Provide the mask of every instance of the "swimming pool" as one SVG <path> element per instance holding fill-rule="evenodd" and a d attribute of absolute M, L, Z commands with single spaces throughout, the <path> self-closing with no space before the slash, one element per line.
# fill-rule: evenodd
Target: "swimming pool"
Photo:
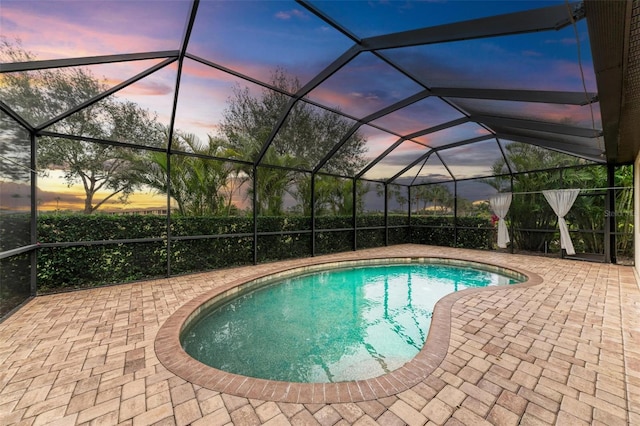
<path fill-rule="evenodd" d="M 253 274 L 243 274 L 223 282 L 204 282 L 210 289 L 194 296 L 166 318 L 157 333 L 154 344 L 154 351 L 160 364 L 170 372 L 190 383 L 209 390 L 251 399 L 291 403 L 340 403 L 366 401 L 395 395 L 409 389 L 429 376 L 439 367 L 446 356 L 450 344 L 453 306 L 460 302 L 471 301 L 475 295 L 484 292 L 524 291 L 543 282 L 540 276 L 532 272 L 523 270 L 515 265 L 501 261 L 499 255 L 492 263 L 480 262 L 473 259 L 474 252 L 469 252 L 464 258 L 440 257 L 406 257 L 394 256 L 372 257 L 366 252 L 356 252 L 330 257 L 324 256 L 279 262 L 258 267 Z M 207 365 L 195 359 L 185 352 L 181 343 L 181 337 L 191 324 L 211 309 L 247 292 L 281 279 L 331 269 L 378 265 L 409 264 L 423 264 L 433 263 L 474 267 L 500 273 L 523 281 L 523 283 L 506 286 L 471 288 L 444 296 L 436 304 L 425 344 L 415 357 L 390 373 L 368 379 L 327 383 L 307 383 L 269 380 L 231 373 Z M 188 283 L 192 278 L 186 276 L 181 278 L 188 290 Z M 202 279 L 197 273 L 193 279 L 196 283 Z M 233 276 L 235 270 L 229 270 L 229 276 Z"/>
<path fill-rule="evenodd" d="M 427 337 L 435 303 L 448 294 L 468 288 L 520 283 L 524 278 L 514 272 L 490 270 L 486 266 L 441 262 L 421 262 L 363 265 L 304 272 L 259 283 L 210 305 L 191 320 L 181 333 L 181 345 L 189 355 L 209 366 L 238 375 L 290 382 L 325 383 L 367 379 L 389 373 L 399 368 L 419 353 Z"/>

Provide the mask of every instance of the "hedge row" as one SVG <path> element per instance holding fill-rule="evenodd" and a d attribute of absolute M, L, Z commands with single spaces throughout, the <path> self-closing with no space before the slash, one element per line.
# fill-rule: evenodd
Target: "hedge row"
<path fill-rule="evenodd" d="M 69 247 L 42 247 L 38 252 L 37 271 L 38 293 L 45 293 L 75 288 L 90 287 L 166 276 L 169 270 L 172 275 L 203 271 L 254 263 L 254 244 L 252 236 L 254 224 L 251 217 L 172 217 L 170 221 L 170 233 L 172 237 L 167 245 L 167 218 L 163 216 L 146 215 L 84 215 L 53 214 L 40 216 L 37 223 L 39 243 L 107 241 L 101 244 L 76 245 Z M 284 217 L 259 217 L 257 223 L 258 232 L 273 235 L 259 235 L 256 244 L 256 258 L 259 263 L 278 260 L 311 256 L 314 242 L 316 255 L 350 251 L 354 246 L 353 221 L 352 216 L 324 216 L 316 218 L 315 242 L 312 241 L 311 219 L 307 217 L 288 216 Z M 357 229 L 356 244 L 358 249 L 385 246 L 385 239 L 390 245 L 411 242 L 447 246 L 455 245 L 452 218 L 428 217 L 413 217 L 409 229 L 407 216 L 388 216 L 389 229 Z M 459 218 L 457 237 L 457 247 L 487 248 L 493 232 L 489 221 L 477 218 Z M 381 214 L 357 217 L 357 228 L 385 227 L 385 218 Z M 126 243 L 109 241 L 137 239 L 154 238 L 159 241 Z M 0 228 L 3 237 L 13 231 L 7 227 L 8 222 L 3 216 Z M 18 233 L 24 238 L 24 229 Z"/>

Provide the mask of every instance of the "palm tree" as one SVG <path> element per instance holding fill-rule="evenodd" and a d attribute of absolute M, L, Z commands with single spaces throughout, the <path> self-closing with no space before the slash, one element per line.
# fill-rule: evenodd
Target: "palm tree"
<path fill-rule="evenodd" d="M 304 167 L 304 161 L 289 154 L 279 154 L 271 147 L 265 153 L 259 166 L 255 167 L 248 164 L 240 164 L 235 167 L 236 175 L 245 177 L 242 183 L 255 181 L 255 192 L 252 184 L 247 192 L 247 197 L 256 197 L 256 215 L 278 216 L 284 214 L 284 198 L 287 193 L 294 195 L 292 189 L 296 179 L 297 171 L 291 170 Z M 232 144 L 232 146 L 244 146 L 243 152 L 236 152 L 234 157 L 247 162 L 253 162 L 262 148 L 262 143 L 258 140 L 245 135 L 242 142 Z"/>
<path fill-rule="evenodd" d="M 172 198 L 176 201 L 178 213 L 182 215 L 218 215 L 230 211 L 231 194 L 227 189 L 230 178 L 236 170 L 230 163 L 206 157 L 228 157 L 234 154 L 222 141 L 209 136 L 207 143 L 202 144 L 195 135 L 177 132 L 173 139 L 170 166 L 169 188 L 167 184 L 167 175 L 169 164 L 167 153 L 151 152 L 141 172 L 145 184 L 161 193 L 170 193 Z"/>

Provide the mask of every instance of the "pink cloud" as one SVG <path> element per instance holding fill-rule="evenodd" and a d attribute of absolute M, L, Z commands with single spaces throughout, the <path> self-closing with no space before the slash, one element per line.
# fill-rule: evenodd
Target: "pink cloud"
<path fill-rule="evenodd" d="M 238 83 L 242 86 L 247 86 L 251 88 L 257 86 L 250 82 L 237 77 L 233 75 L 194 61 L 188 60 L 183 69 L 183 75 L 190 77 L 234 84 Z M 271 78 L 274 69 L 267 64 L 253 63 L 249 63 L 242 61 L 230 61 L 225 59 L 214 61 L 229 69 L 258 80 L 268 82 Z"/>
<path fill-rule="evenodd" d="M 320 86 L 309 93 L 309 98 L 320 103 L 339 110 L 345 113 L 356 116 L 365 116 L 380 109 L 384 106 L 380 98 L 374 94 L 370 93 L 354 92 L 347 93 L 339 92 Z"/>
<path fill-rule="evenodd" d="M 143 19 L 134 21 L 136 16 L 127 17 L 129 31 L 125 30 L 127 22 L 123 23 L 121 18 L 119 27 L 115 24 L 107 26 L 104 22 L 110 22 L 101 14 L 101 18 L 105 21 L 88 24 L 83 20 L 73 21 L 73 11 L 69 10 L 70 16 L 62 18 L 45 10 L 39 11 L 34 9 L 28 10 L 7 7 L 14 2 L 3 5 L 3 22 L 11 22 L 14 29 L 12 37 L 21 39 L 26 50 L 30 51 L 36 55 L 38 59 L 49 59 L 90 56 L 119 53 L 141 52 L 146 51 L 177 49 L 180 41 L 179 36 L 176 40 L 164 38 L 150 32 L 156 23 L 148 22 L 149 34 L 140 34 L 147 24 Z M 73 6 L 80 6 L 81 2 Z"/>
<path fill-rule="evenodd" d="M 144 80 L 128 87 L 128 93 L 131 93 L 132 95 L 153 96 L 162 96 L 173 93 L 173 88 L 161 82 L 152 82 L 154 81 L 146 82 Z"/>
<path fill-rule="evenodd" d="M 553 68 L 551 72 L 559 78 L 559 80 L 566 79 L 572 79 L 575 81 L 581 81 L 582 76 L 577 60 L 576 62 L 564 60 L 558 60 L 553 62 L 552 66 Z M 583 71 L 587 90 L 595 92 L 597 91 L 597 84 L 595 80 L 595 75 L 592 67 L 590 63 L 586 63 L 583 60 Z M 578 90 L 582 90 L 581 86 Z"/>

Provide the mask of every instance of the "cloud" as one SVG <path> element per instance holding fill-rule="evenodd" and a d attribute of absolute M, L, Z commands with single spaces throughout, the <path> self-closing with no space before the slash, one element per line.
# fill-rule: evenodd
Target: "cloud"
<path fill-rule="evenodd" d="M 26 50 L 33 52 L 40 59 L 47 59 L 92 56 L 97 55 L 175 49 L 179 47 L 182 22 L 174 16 L 169 9 L 162 8 L 156 13 L 143 4 L 137 3 L 119 2 L 116 8 L 109 6 L 117 16 L 109 17 L 108 7 L 89 13 L 83 8 L 88 7 L 96 8 L 95 3 L 74 2 L 70 8 L 59 7 L 62 3 L 58 2 L 40 3 L 43 7 L 33 8 L 33 2 L 8 2 L 3 7 L 3 22 L 11 22 L 14 29 L 11 36 L 21 39 Z M 187 9 L 175 1 L 174 6 L 180 9 Z M 173 7 L 171 2 L 166 2 L 169 8 Z M 88 22 L 86 17 L 96 17 Z"/>
<path fill-rule="evenodd" d="M 173 88 L 166 84 L 158 82 L 147 82 L 143 80 L 143 81 L 128 87 L 130 93 L 135 95 L 154 96 L 161 96 L 173 93 Z"/>
<path fill-rule="evenodd" d="M 281 20 L 302 19 L 306 20 L 308 18 L 307 14 L 303 11 L 298 9 L 291 9 L 293 10 L 284 11 L 280 11 L 275 14 L 276 18 Z"/>

